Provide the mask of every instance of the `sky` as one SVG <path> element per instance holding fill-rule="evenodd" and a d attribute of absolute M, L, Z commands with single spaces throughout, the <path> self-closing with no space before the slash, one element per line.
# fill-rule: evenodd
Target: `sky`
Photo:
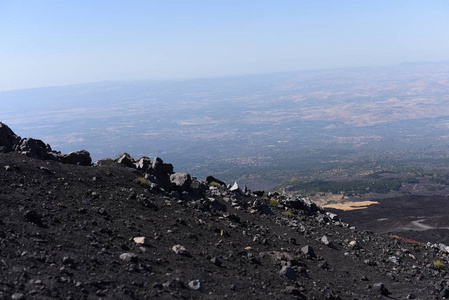
<path fill-rule="evenodd" d="M 449 60 L 449 1 L 443 0 L 295 0 L 129 0 L 125 1 L 105 0 L 48 0 L 0 0 L 0 91 L 111 80 L 153 79 L 157 80 L 214 77 L 264 73 L 398 64 L 402 62 L 441 61 Z"/>

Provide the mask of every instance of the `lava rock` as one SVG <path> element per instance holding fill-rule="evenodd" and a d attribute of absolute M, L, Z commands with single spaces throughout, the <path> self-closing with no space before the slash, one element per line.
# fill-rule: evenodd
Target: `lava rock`
<path fill-rule="evenodd" d="M 1 122 L 0 123 L 0 148 L 1 152 L 13 151 L 14 146 L 18 144 L 20 140 L 20 137 L 15 134 L 7 125 Z"/>
<path fill-rule="evenodd" d="M 184 190 L 187 190 L 191 188 L 192 181 L 191 176 L 187 173 L 175 173 L 170 175 L 170 180 L 172 184 L 176 187 L 180 188 Z"/>
<path fill-rule="evenodd" d="M 377 283 L 373 284 L 373 289 L 378 292 L 382 295 L 387 296 L 390 294 L 389 290 L 387 289 L 383 283 Z"/>
<path fill-rule="evenodd" d="M 40 214 L 33 210 L 27 210 L 24 215 L 25 220 L 27 220 L 27 221 L 35 224 L 39 226 L 42 226 L 42 219 Z"/>
<path fill-rule="evenodd" d="M 288 266 L 283 266 L 279 273 L 281 276 L 285 276 L 286 277 L 290 280 L 292 281 L 296 281 L 297 278 L 296 275 L 295 271 L 290 267 Z"/>
<path fill-rule="evenodd" d="M 88 166 L 92 164 L 92 160 L 88 151 L 84 150 L 77 150 L 79 151 L 68 152 L 70 153 L 61 156 L 61 162 L 69 164 L 74 164 L 79 165 Z"/>
<path fill-rule="evenodd" d="M 301 252 L 302 252 L 307 255 L 311 257 L 316 257 L 314 250 L 312 246 L 307 245 L 301 248 Z"/>

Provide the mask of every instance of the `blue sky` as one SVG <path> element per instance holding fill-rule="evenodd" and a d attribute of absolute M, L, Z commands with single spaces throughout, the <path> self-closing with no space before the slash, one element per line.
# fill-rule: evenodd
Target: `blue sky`
<path fill-rule="evenodd" d="M 449 0 L 353 0 L 313 0 L 308 1 L 266 0 L 216 0 L 173 0 L 122 1 L 78 0 L 74 1 L 0 0 L 0 90 L 5 90 L 108 80 L 197 78 L 273 72 L 361 66 L 375 66 L 396 64 L 406 61 L 436 61 L 449 60 Z"/>

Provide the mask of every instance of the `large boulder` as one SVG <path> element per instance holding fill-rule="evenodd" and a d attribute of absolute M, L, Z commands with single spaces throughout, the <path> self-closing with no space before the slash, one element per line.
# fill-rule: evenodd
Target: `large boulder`
<path fill-rule="evenodd" d="M 51 149 L 49 145 L 45 144 L 42 140 L 30 138 L 25 138 L 20 140 L 19 144 L 14 145 L 14 150 L 20 152 L 25 155 L 33 158 L 42 159 L 47 159 L 47 152 L 51 152 Z"/>
<path fill-rule="evenodd" d="M 192 181 L 191 176 L 187 173 L 175 173 L 170 175 L 170 180 L 173 185 L 184 190 L 189 190 L 191 187 Z"/>
<path fill-rule="evenodd" d="M 137 160 L 134 164 L 135 168 L 141 170 L 146 170 L 151 166 L 151 162 L 150 158 L 144 156 Z"/>
<path fill-rule="evenodd" d="M 1 122 L 0 123 L 0 152 L 3 152 L 12 151 L 15 145 L 17 145 L 20 141 L 20 137 L 15 134 L 7 125 Z"/>
<path fill-rule="evenodd" d="M 162 159 L 156 156 L 152 164 L 152 169 L 157 173 L 169 174 L 173 174 L 173 166 L 172 164 L 164 163 Z"/>
<path fill-rule="evenodd" d="M 135 167 L 134 164 L 134 159 L 127 153 L 123 153 L 117 160 L 117 162 L 124 165 L 128 167 Z"/>
<path fill-rule="evenodd" d="M 62 155 L 61 161 L 64 163 L 71 164 L 75 164 L 80 165 L 87 166 L 91 165 L 92 161 L 91 157 L 89 152 L 85 150 L 80 150 L 78 151 L 74 151 L 64 155 Z"/>

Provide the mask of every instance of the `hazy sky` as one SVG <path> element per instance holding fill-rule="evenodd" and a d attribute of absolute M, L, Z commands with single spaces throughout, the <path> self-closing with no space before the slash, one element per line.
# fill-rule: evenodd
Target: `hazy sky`
<path fill-rule="evenodd" d="M 227 75 L 360 66 L 370 66 L 396 64 L 405 61 L 434 61 L 449 60 L 449 1 L 443 0 L 328 0 L 237 0 L 152 0 L 122 0 L 57 0 L 53 1 L 25 0 L 0 0 L 0 90 L 57 85 L 106 80 L 135 79 L 161 79 L 221 76 Z"/>

